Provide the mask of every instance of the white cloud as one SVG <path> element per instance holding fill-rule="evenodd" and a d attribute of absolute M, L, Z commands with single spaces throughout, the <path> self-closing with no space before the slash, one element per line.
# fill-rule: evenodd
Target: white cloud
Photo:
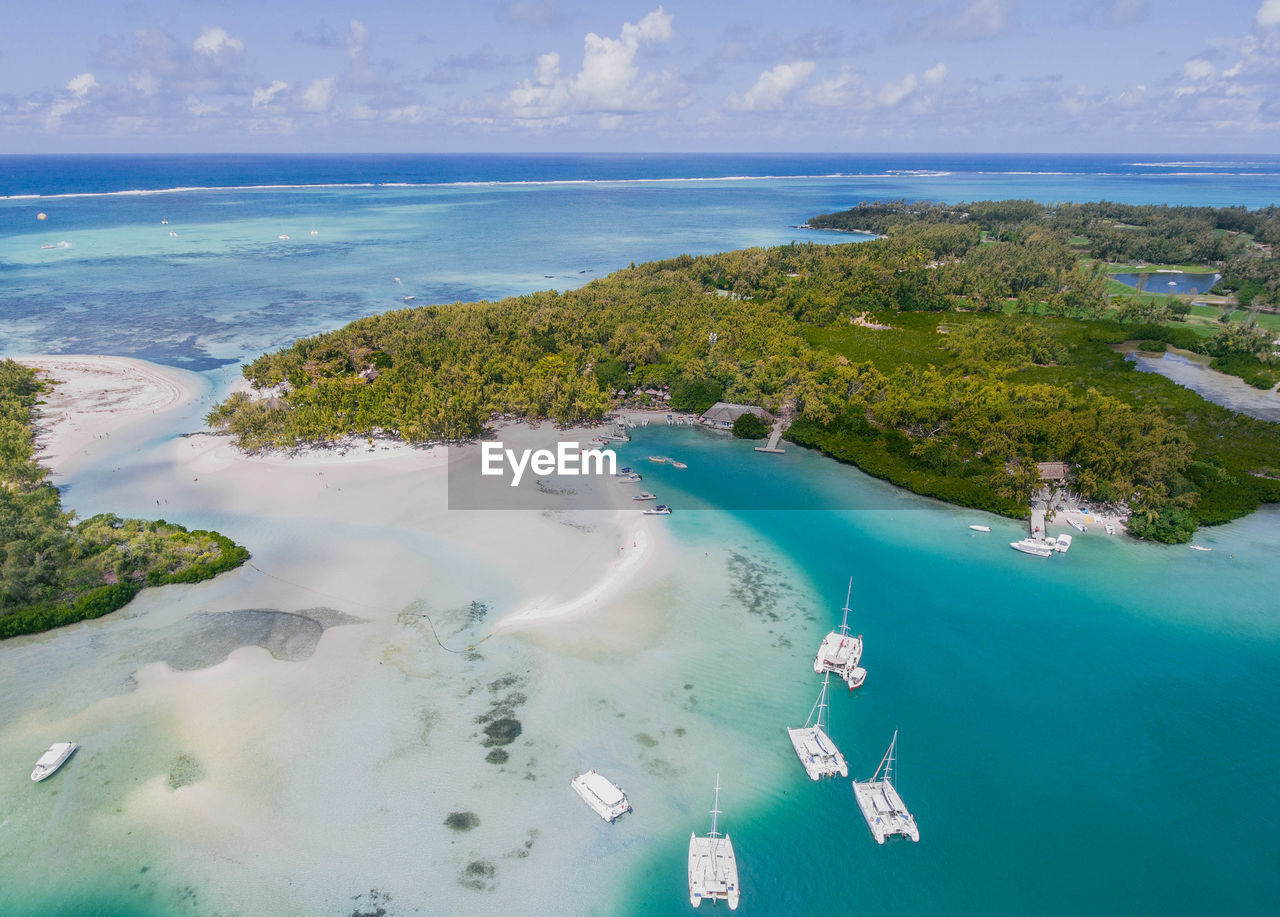
<path fill-rule="evenodd" d="M 410 123 L 414 124 L 419 123 L 427 116 L 427 110 L 424 106 L 417 104 L 396 108 L 388 111 L 388 117 L 392 122 Z"/>
<path fill-rule="evenodd" d="M 99 85 L 93 74 L 87 72 L 78 75 L 70 80 L 65 87 L 74 99 L 84 99 L 91 90 Z"/>
<path fill-rule="evenodd" d="M 221 108 L 203 102 L 195 96 L 189 96 L 186 100 L 185 104 L 186 108 L 193 116 L 198 117 L 208 114 L 221 113 Z"/>
<path fill-rule="evenodd" d="M 876 90 L 863 84 L 859 77 L 847 67 L 843 69 L 838 77 L 824 81 L 811 87 L 805 94 L 806 101 L 822 107 L 867 110 L 895 108 L 909 97 L 939 86 L 947 76 L 946 65 L 940 62 L 927 70 L 919 77 L 911 73 L 906 74 L 901 80 L 885 84 Z M 927 97 L 922 97 L 922 102 L 927 102 Z"/>
<path fill-rule="evenodd" d="M 1263 28 L 1269 28 L 1280 25 L 1280 0 L 1265 0 L 1257 11 L 1255 19 L 1258 25 Z"/>
<path fill-rule="evenodd" d="M 962 36 L 976 38 L 989 37 L 1001 34 L 1007 30 L 1012 23 L 1013 0 L 973 0 L 957 19 L 956 27 Z"/>
<path fill-rule="evenodd" d="M 623 23 L 618 39 L 589 33 L 585 36 L 582 69 L 571 77 L 560 72 L 560 56 L 553 51 L 538 58 L 535 80 L 527 80 L 508 93 L 504 107 L 519 122 L 556 118 L 583 112 L 615 114 L 655 109 L 670 100 L 664 89 L 666 81 L 657 74 L 641 75 L 635 59 L 641 46 L 669 40 L 672 36 L 672 17 L 661 6 L 635 23 Z"/>
<path fill-rule="evenodd" d="M 288 83 L 280 80 L 275 80 L 268 87 L 254 88 L 252 96 L 252 108 L 257 109 L 270 105 L 276 96 L 288 88 Z"/>
<path fill-rule="evenodd" d="M 795 61 L 787 64 L 780 64 L 762 73 L 754 86 L 741 96 L 731 93 L 725 104 L 728 109 L 736 111 L 768 111 L 780 109 L 787 98 L 806 81 L 816 68 L 813 61 Z"/>
<path fill-rule="evenodd" d="M 196 53 L 213 57 L 218 55 L 225 50 L 240 52 L 245 48 L 243 42 L 240 38 L 231 36 L 221 27 L 215 27 L 205 26 L 200 34 L 193 43 L 192 47 Z"/>
<path fill-rule="evenodd" d="M 308 111 L 317 113 L 326 111 L 330 106 L 337 81 L 335 76 L 313 80 L 309 87 L 301 93 L 299 100 L 300 107 Z"/>
<path fill-rule="evenodd" d="M 615 115 L 606 114 L 599 117 L 598 122 L 598 127 L 603 130 L 614 130 L 620 128 L 623 123 L 623 117 L 620 115 Z"/>
<path fill-rule="evenodd" d="M 350 21 L 347 42 L 347 57 L 353 62 L 357 62 L 363 59 L 366 49 L 369 36 L 368 28 L 361 22 L 354 18 Z"/>
<path fill-rule="evenodd" d="M 900 82 L 883 86 L 878 94 L 877 99 L 882 107 L 891 108 L 897 106 L 902 100 L 915 91 L 918 85 L 918 81 L 914 74 L 908 73 Z"/>
<path fill-rule="evenodd" d="M 1196 80 L 1204 80 L 1213 76 L 1215 71 L 1212 65 L 1209 61 L 1198 58 L 1187 61 L 1184 65 L 1184 73 L 1189 79 Z"/>

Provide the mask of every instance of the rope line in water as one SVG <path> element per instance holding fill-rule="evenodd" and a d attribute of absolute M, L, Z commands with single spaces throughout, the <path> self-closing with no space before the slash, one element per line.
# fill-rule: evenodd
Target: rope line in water
<path fill-rule="evenodd" d="M 346 599 L 282 577 L 264 570 L 251 561 L 246 561 L 245 565 L 265 576 L 296 588 L 308 591 L 339 604 L 358 605 L 371 610 L 378 610 L 378 607 L 362 601 Z M 453 649 L 445 645 L 439 636 L 433 621 L 429 615 L 424 612 L 400 612 L 402 616 L 419 617 L 426 619 L 430 627 L 433 637 L 442 650 L 454 654 L 462 654 L 472 651 L 478 646 L 492 637 L 494 633 L 487 634 L 475 643 L 462 650 Z"/>

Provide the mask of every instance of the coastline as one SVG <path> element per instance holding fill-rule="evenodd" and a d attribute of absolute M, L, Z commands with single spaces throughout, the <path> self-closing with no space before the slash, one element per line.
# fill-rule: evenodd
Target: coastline
<path fill-rule="evenodd" d="M 46 388 L 42 394 L 36 426 L 36 459 L 56 473 L 64 473 L 93 451 L 91 445 L 152 418 L 175 411 L 191 403 L 201 392 L 205 385 L 197 374 L 128 357 L 53 354 L 13 356 L 14 361 L 35 369 Z"/>

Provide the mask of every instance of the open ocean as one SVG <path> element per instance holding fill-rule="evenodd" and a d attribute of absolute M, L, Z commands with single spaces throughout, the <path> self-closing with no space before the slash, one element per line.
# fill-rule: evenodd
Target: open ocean
<path fill-rule="evenodd" d="M 1090 535 L 1048 563 L 1007 549 L 1023 526 L 987 517 L 989 536 L 967 531 L 981 516 L 907 494 L 802 449 L 762 458 L 746 445 L 688 430 L 648 427 L 619 456 L 634 465 L 653 452 L 681 457 L 689 470 L 645 466 L 646 484 L 678 507 L 758 488 L 792 488 L 810 505 L 877 505 L 864 511 L 685 511 L 664 520 L 692 559 L 730 545 L 728 566 L 709 579 L 734 595 L 717 597 L 696 579 L 668 596 L 675 613 L 643 658 L 610 661 L 634 716 L 660 717 L 640 737 L 630 725 L 592 740 L 610 748 L 622 785 L 659 794 L 668 767 L 684 820 L 638 810 L 597 835 L 588 878 L 566 894 L 564 913 L 659 915 L 689 913 L 684 863 L 690 830 L 705 831 L 715 766 L 722 774 L 722 823 L 737 847 L 743 892 L 740 914 L 1272 914 L 1280 896 L 1280 508 L 1198 535 L 1212 554 Z M 803 156 L 475 156 L 302 156 L 0 157 L 0 355 L 55 352 L 129 355 L 205 373 L 210 392 L 224 392 L 240 360 L 376 311 L 577 286 L 634 261 L 796 241 L 849 242 L 849 236 L 797 229 L 808 217 L 872 199 L 1087 201 L 1263 206 L 1280 202 L 1280 156 Z M 794 759 L 783 727 L 803 724 L 818 689 L 812 651 L 837 620 L 848 576 L 854 578 L 852 627 L 865 636 L 866 686 L 832 693 L 832 734 L 860 779 L 874 771 L 895 728 L 900 730 L 898 786 L 920 825 L 921 843 L 873 843 L 845 780 L 812 785 Z M 73 849 L 39 882 L 4 827 L 29 787 L 0 777 L 0 914 L 165 914 L 139 891 L 119 852 Z M 122 506 L 104 467 L 73 481 L 64 498 L 71 509 L 146 514 L 150 493 Z M 436 913 L 431 889 L 401 896 L 388 913 Z M 0 644 L 0 689 L 19 692 L 24 676 Z M 0 737 L 30 712 L 12 704 L 0 711 Z M 557 658 L 563 680 L 604 670 Z M 640 866 L 617 876 L 607 857 L 624 853 Z M 180 912 L 209 914 L 196 889 Z M 482 892 L 460 908 L 486 914 Z M 79 888 L 70 908 L 59 888 Z"/>

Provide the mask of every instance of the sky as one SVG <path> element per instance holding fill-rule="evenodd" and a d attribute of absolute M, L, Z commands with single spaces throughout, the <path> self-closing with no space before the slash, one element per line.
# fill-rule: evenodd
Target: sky
<path fill-rule="evenodd" d="M 212 2 L 208 0 L 61 0 L 57 3 L 7 3 L 0 29 L 0 153 L 165 152 L 1202 152 L 1274 152 L 1280 149 L 1280 0 L 1033 0 L 737 0 L 733 4 L 674 0 L 472 0 L 470 4 L 432 0 Z"/>

